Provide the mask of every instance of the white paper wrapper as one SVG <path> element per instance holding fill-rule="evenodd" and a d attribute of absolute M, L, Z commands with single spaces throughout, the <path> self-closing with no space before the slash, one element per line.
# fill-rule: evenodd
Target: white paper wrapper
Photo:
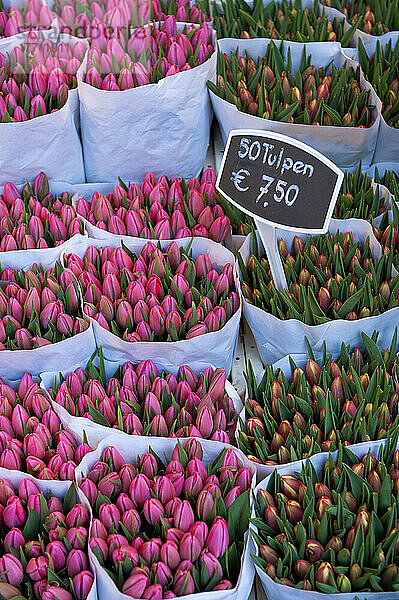
<path fill-rule="evenodd" d="M 245 241 L 247 236 L 243 235 L 233 234 L 229 234 L 225 241 L 226 247 L 234 253 L 236 253 L 241 247 Z"/>
<path fill-rule="evenodd" d="M 112 361 L 117 361 L 121 352 L 126 356 L 126 360 L 138 361 L 151 358 L 154 362 L 161 360 L 167 370 L 172 371 L 179 365 L 185 364 L 196 370 L 201 370 L 211 363 L 216 367 L 225 368 L 228 374 L 231 370 L 238 338 L 238 334 L 241 315 L 241 304 L 238 310 L 221 330 L 186 340 L 171 342 L 127 342 L 103 328 L 93 318 L 92 321 L 97 345 L 102 347 L 105 358 Z M 192 238 L 187 238 L 183 240 L 175 240 L 182 249 L 190 246 L 194 259 L 202 253 L 208 254 L 213 267 L 220 270 L 228 263 L 235 264 L 235 259 L 231 252 L 216 242 L 203 238 Z M 68 252 L 77 254 L 81 259 L 90 245 L 100 248 L 106 245 L 116 248 L 120 245 L 118 240 L 97 240 L 89 239 L 84 242 L 70 247 Z M 139 254 L 144 245 L 149 241 L 136 238 L 126 238 L 126 245 L 132 252 Z M 163 240 L 159 242 L 164 250 L 169 245 L 170 240 Z M 237 290 L 239 289 L 238 274 L 234 268 Z"/>
<path fill-rule="evenodd" d="M 139 456 L 148 450 L 150 446 L 161 458 L 170 457 L 176 445 L 176 440 L 160 438 L 153 438 L 149 444 L 147 438 L 135 437 L 133 444 L 131 436 L 112 435 L 101 442 L 96 451 L 84 457 L 77 475 L 77 486 L 84 475 L 85 477 L 96 461 L 100 460 L 103 449 L 109 446 L 115 446 L 125 459 L 134 464 Z M 251 537 L 247 534 L 245 547 L 241 561 L 241 569 L 237 584 L 234 589 L 223 591 L 205 592 L 181 596 L 186 600 L 247 600 L 252 589 L 254 574 L 254 568 L 251 556 L 254 550 L 254 545 Z M 120 592 L 111 579 L 99 564 L 97 559 L 89 548 L 89 555 L 92 566 L 96 571 L 99 598 L 112 598 L 112 600 L 128 600 L 129 596 Z M 214 460 L 222 450 L 228 446 L 218 442 L 209 442 L 205 440 L 200 440 L 204 452 L 203 461 L 205 465 Z M 252 485 L 254 485 L 255 470 L 252 465 L 239 450 L 235 449 L 241 466 L 247 467 L 253 475 Z"/>
<path fill-rule="evenodd" d="M 22 376 L 25 372 L 29 372 L 33 375 L 38 375 L 46 368 L 55 371 L 61 365 L 66 368 L 68 364 L 78 362 L 86 363 L 96 348 L 94 334 L 92 325 L 90 324 L 87 330 L 76 335 L 56 343 L 31 350 L 6 350 L 0 351 L 0 376 L 5 376 L 11 379 L 16 379 Z"/>
<path fill-rule="evenodd" d="M 99 90 L 80 80 L 78 86 L 79 91 L 82 138 L 86 176 L 88 181 L 114 181 L 118 177 L 138 181 L 143 179 L 145 172 L 152 171 L 157 177 L 163 174 L 170 176 L 178 173 L 187 178 L 194 176 L 202 169 L 208 147 L 210 123 L 212 114 L 206 84 L 207 79 L 214 79 L 216 70 L 216 52 L 205 63 L 188 71 L 164 78 L 156 84 L 150 84 L 127 90 L 114 92 Z M 178 31 L 182 30 L 185 24 L 178 24 Z"/>
<path fill-rule="evenodd" d="M 386 34 L 380 36 L 376 36 L 366 33 L 361 30 L 357 29 L 354 37 L 354 41 L 357 46 L 358 44 L 358 40 L 362 40 L 363 44 L 371 47 L 375 46 L 378 40 L 384 45 L 388 39 L 389 40 L 391 36 L 396 35 L 399 33 L 395 31 L 386 33 Z"/>
<path fill-rule="evenodd" d="M 78 90 L 69 90 L 67 103 L 60 109 L 53 113 L 34 118 L 24 122 L 0 123 L 0 186 L 9 180 L 16 184 L 23 184 L 25 179 L 32 180 L 40 171 L 44 171 L 49 179 L 63 180 L 72 183 L 81 182 L 85 180 L 82 149 L 77 129 L 78 107 Z M 81 40 L 65 34 L 58 35 L 58 31 L 43 31 L 43 37 L 55 40 L 59 39 L 68 43 L 74 43 Z M 0 51 L 4 53 L 10 52 L 12 48 L 21 44 L 23 40 L 18 35 L 18 41 L 10 42 L 1 46 Z"/>
<path fill-rule="evenodd" d="M 74 432 L 81 437 L 85 431 L 89 445 L 96 446 L 108 435 L 129 435 L 124 432 L 97 424 L 86 418 L 73 416 L 64 408 L 52 400 L 52 406 L 64 425 L 72 427 Z M 60 371 L 64 377 L 70 372 L 74 371 L 78 367 L 85 368 L 86 364 L 78 363 L 65 370 L 52 372 L 46 371 L 40 374 L 40 384 L 42 388 L 47 389 L 52 388 L 59 380 Z M 237 392 L 230 382 L 226 380 L 225 390 L 229 396 L 233 401 L 236 415 L 240 414 L 243 409 L 243 404 Z M 104 363 L 107 379 L 113 376 L 119 366 L 130 359 L 122 352 L 116 362 L 105 360 Z M 154 361 L 158 372 L 168 369 L 163 360 Z M 176 364 L 171 372 L 176 375 L 179 367 Z M 152 436 L 147 436 L 148 444 L 155 438 Z M 97 367 L 99 363 L 97 356 L 94 362 Z M 195 370 L 196 374 L 200 374 L 200 370 Z M 138 360 L 133 364 L 138 364 Z M 146 436 L 140 436 L 142 438 Z"/>
<path fill-rule="evenodd" d="M 381 102 L 370 85 L 361 74 L 361 88 L 370 90 L 370 103 L 376 106 L 373 116 L 375 122 L 370 128 L 320 126 L 285 123 L 270 120 L 247 114 L 238 110 L 236 106 L 222 99 L 210 92 L 212 105 L 220 126 L 225 144 L 229 133 L 232 129 L 246 129 L 277 132 L 292 137 L 309 145 L 326 156 L 341 168 L 356 164 L 361 160 L 365 166 L 371 164 L 375 149 L 381 114 Z M 312 55 L 312 64 L 318 67 L 325 66 L 333 60 L 336 67 L 351 66 L 356 68 L 358 64 L 347 57 L 343 52 L 339 43 L 314 42 L 303 44 L 295 42 L 285 41 L 284 47 L 285 54 L 290 49 L 294 74 L 298 70 L 305 45 L 308 55 Z M 244 55 L 247 51 L 255 61 L 259 56 L 264 56 L 268 45 L 272 40 L 259 38 L 251 40 L 222 39 L 218 43 L 220 50 L 228 54 L 238 48 L 239 54 Z M 275 41 L 277 46 L 282 42 Z"/>
<path fill-rule="evenodd" d="M 261 581 L 268 600 L 290 600 L 293 596 L 292 588 L 276 583 L 260 568 L 256 566 L 257 573 Z M 328 594 L 331 600 L 353 600 L 355 596 L 360 600 L 386 600 L 388 596 L 393 599 L 399 598 L 399 592 L 353 592 L 351 593 Z M 370 450 L 378 455 L 379 448 L 384 444 L 384 440 L 375 442 L 367 442 L 349 447 L 357 456 L 361 457 L 366 454 Z M 295 597 L 299 600 L 323 600 L 326 594 L 315 591 L 308 591 L 295 589 Z M 306 461 L 297 461 L 283 466 L 279 471 L 280 475 L 292 475 L 296 472 L 300 472 Z M 322 475 L 322 469 L 329 455 L 328 453 L 321 453 L 309 459 L 313 464 L 318 475 Z M 261 489 L 266 489 L 270 476 L 269 474 L 264 480 L 259 483 L 255 490 L 255 494 Z M 335 460 L 337 452 L 331 454 Z M 257 545 L 255 555 L 259 555 Z M 252 528 L 257 531 L 255 527 Z"/>
<path fill-rule="evenodd" d="M 361 343 L 361 331 L 371 336 L 374 331 L 380 331 L 379 343 L 385 347 L 390 345 L 393 330 L 399 323 L 399 306 L 379 315 L 352 321 L 341 319 L 331 321 L 322 325 L 310 326 L 298 320 L 290 319 L 284 321 L 243 300 L 243 313 L 253 333 L 263 363 L 273 363 L 286 355 L 294 353 L 298 354 L 307 353 L 306 336 L 315 354 L 321 352 L 325 341 L 328 353 L 335 353 L 340 351 L 342 341 L 354 347 Z M 381 247 L 374 235 L 370 224 L 365 221 L 350 219 L 345 221 L 331 220 L 329 231 L 334 234 L 338 231 L 346 232 L 351 230 L 355 242 L 364 242 L 369 236 L 371 250 L 377 261 L 381 256 Z M 283 237 L 289 249 L 295 233 L 277 229 L 276 235 L 277 239 Z M 249 256 L 250 248 L 250 241 L 248 237 L 240 251 L 245 264 Z M 296 234 L 306 240 L 307 234 Z"/>
<path fill-rule="evenodd" d="M 6 252 L 0 252 L 0 259 L 1 269 L 8 267 L 27 270 L 35 263 L 42 265 L 47 268 L 54 266 L 54 263 L 59 260 L 63 252 L 67 252 L 69 247 L 74 244 L 82 242 L 87 239 L 87 235 L 77 234 L 57 247 L 49 248 L 22 250 L 17 250 Z"/>

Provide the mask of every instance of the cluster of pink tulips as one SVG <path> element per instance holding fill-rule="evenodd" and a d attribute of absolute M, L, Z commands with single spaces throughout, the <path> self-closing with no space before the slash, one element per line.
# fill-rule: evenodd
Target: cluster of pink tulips
<path fill-rule="evenodd" d="M 73 494 L 68 493 L 62 501 L 56 496 L 46 497 L 31 479 L 21 479 L 19 486 L 14 486 L 6 478 L 0 479 L 1 537 L 4 549 L 0 555 L 0 593 L 2 598 L 36 598 L 40 600 L 86 600 L 94 581 L 94 576 L 89 567 L 87 542 L 90 519 L 89 510 L 84 505 L 76 503 L 76 490 L 72 487 Z M 70 503 L 72 494 L 75 499 Z"/>
<path fill-rule="evenodd" d="M 22 47 L 15 47 L 8 56 L 0 52 L 0 120 L 4 123 L 26 121 L 33 118 L 51 113 L 63 107 L 68 99 L 68 91 L 77 85 L 76 74 L 86 53 L 87 47 L 83 41 L 76 42 L 70 46 L 64 41 L 54 42 L 50 40 L 40 40 L 36 33 L 29 32 Z"/>
<path fill-rule="evenodd" d="M 163 78 L 195 67 L 205 62 L 214 53 L 214 46 L 212 40 L 212 32 L 207 22 L 202 22 L 200 26 L 187 25 L 182 33 L 177 33 L 176 17 L 169 15 L 160 26 L 155 24 L 145 27 L 135 29 L 127 39 L 123 34 L 110 39 L 103 48 L 92 47 L 88 53 L 85 79 L 86 83 L 103 90 L 112 91 L 121 91 L 152 83 L 156 83 Z"/>
<path fill-rule="evenodd" d="M 236 290 L 232 264 L 226 264 L 220 273 L 213 268 L 208 254 L 201 254 L 195 260 L 175 242 L 171 242 L 164 253 L 151 242 L 147 242 L 138 256 L 121 247 L 115 249 L 107 246 L 100 249 L 90 245 L 82 259 L 76 254 L 67 254 L 65 258 L 67 268 L 73 272 L 81 285 L 84 301 L 84 313 L 95 320 L 104 328 L 128 342 L 153 341 L 176 341 L 180 339 L 188 339 L 221 329 L 239 308 L 240 300 Z"/>
<path fill-rule="evenodd" d="M 3 188 L 3 193 L 0 197 L 0 251 L 8 251 L 24 249 L 56 247 L 76 234 L 81 234 L 85 231 L 83 225 L 71 203 L 71 196 L 67 191 L 56 197 L 50 193 L 49 184 L 46 174 L 42 172 L 37 175 L 32 184 L 26 183 L 20 192 L 12 182 L 7 182 Z"/>
<path fill-rule="evenodd" d="M 135 366 L 128 362 L 120 366 L 114 375 L 107 382 L 100 370 L 91 361 L 85 370 L 79 368 L 65 376 L 61 384 L 48 390 L 54 401 L 67 410 L 71 415 L 88 418 L 98 423 L 136 435 L 192 437 L 204 438 L 233 444 L 236 416 L 233 402 L 225 390 L 226 370 L 209 367 L 197 376 L 189 366 L 180 366 L 177 376 L 158 370 L 152 361 L 146 360 Z"/>
<path fill-rule="evenodd" d="M 0 10 L 0 38 L 12 36 L 31 29 L 44 29 L 50 27 L 52 21 L 55 16 L 48 6 L 44 6 L 40 0 L 27 0 L 26 7 L 21 9 L 11 5 L 7 10 Z"/>
<path fill-rule="evenodd" d="M 206 237 L 218 242 L 224 241 L 230 231 L 230 221 L 215 198 L 216 173 L 211 169 L 207 169 L 199 180 L 194 178 L 187 182 L 182 178 L 174 177 L 170 180 L 164 175 L 156 179 L 153 173 L 146 173 L 142 185 L 130 184 L 129 187 L 122 183 L 114 187 L 113 191 L 105 195 L 95 192 L 90 202 L 80 197 L 76 205 L 76 212 L 98 228 L 114 234 L 146 238 L 165 239 L 176 239 L 194 236 Z"/>
<path fill-rule="evenodd" d="M 86 0 L 82 2 L 75 0 L 56 0 L 53 8 L 57 15 L 61 31 L 83 37 L 91 37 L 93 46 L 100 47 L 115 33 L 126 28 L 144 25 L 152 20 L 163 21 L 168 14 L 174 14 L 178 22 L 186 22 L 199 23 L 207 18 L 202 11 L 187 0 L 175 0 L 167 2 L 164 7 L 159 0 Z M 80 7 L 84 5 L 85 11 Z"/>
<path fill-rule="evenodd" d="M 36 264 L 26 271 L 20 271 L 9 268 L 4 269 L 1 274 L 1 280 L 9 282 L 4 289 L 0 289 L 0 350 L 29 350 L 51 344 L 85 331 L 90 325 L 81 312 L 79 287 L 72 274 L 65 269 L 64 271 L 57 262 L 56 267 L 46 270 Z"/>
<path fill-rule="evenodd" d="M 16 390 L 2 380 L 0 384 L 0 467 L 26 472 L 42 480 L 73 480 L 76 466 L 80 463 L 84 455 L 92 450 L 86 442 L 81 443 L 70 433 L 62 428 L 62 424 L 53 410 L 45 393 L 38 384 L 34 382 L 30 374 L 26 373 L 19 382 Z"/>
<path fill-rule="evenodd" d="M 231 558 L 234 554 L 238 561 L 243 548 L 242 525 L 248 527 L 249 494 L 251 475 L 247 468 L 239 466 L 238 458 L 234 450 L 226 449 L 207 467 L 202 461 L 203 450 L 199 442 L 192 437 L 184 447 L 177 445 L 169 460 L 162 460 L 151 451 L 142 454 L 134 465 L 129 462 L 112 446 L 106 448 L 101 458 L 81 480 L 80 487 L 92 506 L 94 517 L 90 531 L 89 547 L 102 565 L 112 576 L 123 593 L 133 598 L 144 598 L 156 600 L 169 599 L 202 591 L 229 590 L 234 586 L 239 574 L 239 568 L 231 569 Z"/>

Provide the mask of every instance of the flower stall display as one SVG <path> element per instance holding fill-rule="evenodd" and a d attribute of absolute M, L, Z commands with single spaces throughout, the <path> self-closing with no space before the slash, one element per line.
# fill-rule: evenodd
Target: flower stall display
<path fill-rule="evenodd" d="M 30 32 L 24 35 L 23 44 L 19 39 L 0 51 L 0 79 L 1 85 L 0 106 L 0 127 L 2 144 L 0 150 L 0 184 L 11 180 L 17 185 L 23 183 L 25 177 L 31 180 L 43 169 L 51 179 L 76 183 L 84 180 L 82 149 L 77 129 L 78 107 L 77 81 L 76 76 L 87 49 L 87 42 L 63 35 L 58 37 L 55 32 L 46 32 L 40 33 Z"/>
<path fill-rule="evenodd" d="M 27 0 L 26 4 L 20 6 L 16 6 L 19 2 L 12 2 L 12 0 L 3 0 L 0 4 L 0 38 L 8 38 L 19 34 L 28 30 L 33 30 L 48 29 L 52 24 L 54 17 L 51 10 L 39 0 Z"/>
<path fill-rule="evenodd" d="M 155 0 L 124 0 L 117 2 L 110 0 L 88 1 L 84 6 L 77 0 L 55 0 L 48 3 L 57 17 L 59 26 L 62 32 L 85 38 L 90 38 L 92 47 L 98 47 L 103 40 L 107 41 L 116 35 L 130 27 L 135 28 L 154 21 L 163 21 L 168 15 L 172 15 L 180 22 L 200 23 L 209 19 L 209 15 L 202 8 L 202 1 L 198 7 L 195 3 L 178 0 L 166 2 Z"/>
<path fill-rule="evenodd" d="M 376 169 L 374 175 L 376 183 L 384 185 L 388 189 L 395 199 L 397 203 L 399 200 L 399 176 L 394 171 L 387 169 L 383 172 Z"/>
<path fill-rule="evenodd" d="M 0 374 L 12 379 L 20 377 L 28 370 L 34 375 L 38 375 L 43 369 L 43 363 L 49 368 L 56 368 L 60 361 L 72 365 L 77 358 L 86 359 L 91 355 L 95 348 L 93 329 L 87 317 L 82 311 L 81 294 L 78 284 L 71 272 L 62 268 L 59 263 L 48 269 L 34 263 L 30 269 L 20 270 L 7 267 L 2 270 L 0 278 L 3 283 L 0 290 Z"/>
<path fill-rule="evenodd" d="M 373 159 L 379 126 L 381 103 L 372 87 L 365 79 L 358 64 L 344 55 L 338 43 L 314 43 L 306 45 L 295 42 L 277 42 L 267 39 L 243 40 L 224 39 L 219 42 L 217 82 L 208 82 L 213 106 L 225 143 L 230 130 L 241 128 L 272 131 L 290 136 L 313 147 L 341 167 L 351 167 L 361 161 L 368 166 Z"/>
<path fill-rule="evenodd" d="M 149 172 L 145 174 L 143 182 L 139 185 L 133 183 L 128 185 L 121 181 L 106 194 L 101 194 L 95 190 L 96 184 L 90 186 L 94 191 L 85 190 L 86 199 L 79 194 L 73 199 L 77 214 L 83 219 L 87 232 L 93 237 L 106 240 L 115 236 L 122 240 L 126 236 L 166 240 L 171 239 L 178 239 L 196 236 L 209 238 L 216 242 L 223 242 L 230 232 L 230 222 L 219 203 L 219 196 L 215 192 L 216 173 L 211 169 L 206 169 L 199 180 L 195 177 L 187 181 L 181 177 L 168 178 L 163 174 L 157 179 L 153 173 Z"/>
<path fill-rule="evenodd" d="M 378 141 L 373 161 L 377 163 L 390 161 L 399 148 L 399 134 L 397 130 L 399 126 L 398 76 L 399 72 L 398 64 L 399 56 L 399 33 L 386 35 L 383 40 L 377 40 L 375 44 L 364 44 L 359 39 L 358 52 L 358 58 L 366 79 L 372 84 L 382 102 L 382 108 L 381 123 Z"/>
<path fill-rule="evenodd" d="M 338 219 L 351 219 L 353 218 L 376 222 L 384 213 L 387 208 L 392 208 L 391 195 L 389 189 L 381 183 L 376 183 L 362 172 L 362 166 L 360 162 L 355 173 L 345 172 L 343 183 L 333 213 L 333 218 Z"/>
<path fill-rule="evenodd" d="M 202 592 L 218 591 L 232 598 L 247 597 L 251 589 L 254 572 L 249 563 L 249 548 L 247 534 L 250 511 L 250 491 L 254 472 L 248 466 L 240 451 L 190 438 L 183 446 L 172 441 L 155 440 L 151 447 L 139 439 L 134 450 L 127 440 L 114 439 L 114 446 L 105 440 L 99 447 L 93 459 L 85 461 L 78 484 L 93 509 L 93 519 L 89 535 L 90 556 L 94 564 L 98 581 L 99 595 L 106 594 L 115 598 L 168 597 L 185 596 Z"/>
<path fill-rule="evenodd" d="M 333 69 L 330 75 L 328 67 L 315 68 L 311 63 L 312 57 L 303 52 L 301 67 L 295 76 L 292 71 L 291 59 L 281 60 L 281 50 L 272 42 L 267 47 L 265 57 L 256 61 L 251 57 L 239 56 L 238 52 L 230 54 L 219 54 L 219 62 L 217 87 L 210 85 L 211 89 L 223 99 L 236 105 L 239 110 L 249 114 L 274 121 L 321 126 L 351 127 L 352 126 L 369 128 L 374 122 L 372 114 L 375 107 L 371 104 L 370 90 L 365 89 L 361 90 L 360 81 L 360 69 L 349 68 Z M 274 69 L 269 66 L 277 63 L 276 54 L 280 54 L 280 65 Z"/>
<path fill-rule="evenodd" d="M 286 280 L 286 287 L 281 291 L 276 289 L 268 260 L 262 253 L 258 254 L 255 235 L 252 239 L 253 252 L 249 247 L 249 241 L 241 248 L 239 261 L 242 279 L 242 292 L 245 300 L 244 314 L 254 334 L 263 363 L 272 363 L 289 353 L 307 353 L 307 339 L 315 353 L 323 351 L 323 340 L 327 343 L 327 352 L 339 352 L 342 341 L 355 347 L 360 344 L 362 331 L 371 336 L 376 329 L 381 332 L 380 344 L 388 346 L 392 336 L 392 329 L 397 323 L 398 304 L 397 293 L 399 282 L 398 276 L 392 276 L 393 255 L 382 254 L 381 246 L 373 235 L 371 225 L 363 221 L 347 220 L 349 231 L 342 233 L 332 220 L 329 233 L 317 236 L 297 235 L 286 232 L 279 239 L 278 246 Z"/>
<path fill-rule="evenodd" d="M 90 511 L 88 506 L 79 502 L 74 484 L 61 483 L 34 480 L 17 471 L 11 472 L 1 468 L 0 495 L 2 507 L 1 537 L 2 541 L 2 550 L 0 558 L 0 592 L 3 598 L 35 598 L 45 600 L 93 600 L 97 598 L 95 576 L 89 564 L 88 555 L 88 532 L 90 524 Z"/>
<path fill-rule="evenodd" d="M 265 476 L 272 472 L 275 466 L 297 461 L 321 452 L 338 450 L 340 444 L 347 446 L 380 439 L 399 431 L 398 398 L 395 381 L 397 364 L 397 334 L 395 330 L 390 347 L 384 350 L 379 348 L 377 332 L 372 339 L 363 334 L 362 341 L 363 352 L 359 347 L 351 349 L 343 344 L 341 353 L 334 357 L 325 353 L 318 359 L 310 350 L 308 355 L 287 357 L 272 365 L 267 365 L 264 373 L 256 377 L 250 363 L 246 374 L 247 386 L 247 397 L 237 433 L 238 445 L 248 458 L 258 464 L 259 474 Z"/>
<path fill-rule="evenodd" d="M 328 594 L 348 594 L 363 598 L 393 596 L 397 590 L 398 580 L 397 556 L 399 535 L 396 526 L 398 452 L 395 438 L 383 444 L 366 443 L 352 451 L 345 447 L 341 453 L 325 454 L 288 466 L 281 472 L 276 471 L 261 482 L 256 490 L 255 513 L 253 537 L 257 544 L 256 567 L 268 598 L 273 600 L 298 594 L 302 597 L 323 598 Z"/>
<path fill-rule="evenodd" d="M 190 242 L 178 240 L 165 244 L 163 252 L 152 242 L 139 241 L 130 243 L 130 251 L 127 246 L 98 240 L 89 240 L 71 247 L 64 257 L 65 266 L 75 275 L 81 287 L 86 317 L 90 317 L 94 325 L 97 344 L 104 349 L 104 356 L 110 360 L 116 360 L 117 351 L 124 351 L 129 359 L 166 359 L 165 367 L 172 371 L 178 364 L 187 364 L 193 368 L 211 365 L 224 368 L 230 372 L 237 340 L 241 308 L 232 253 L 213 242 L 194 237 Z"/>
<path fill-rule="evenodd" d="M 171 177 L 177 173 L 189 179 L 202 170 L 208 145 L 211 114 L 206 81 L 215 77 L 216 54 L 214 34 L 205 21 L 198 25 L 177 23 L 174 16 L 168 16 L 164 22 L 136 29 L 111 39 L 100 48 L 92 47 L 87 56 L 87 66 L 79 84 L 82 134 L 86 175 L 88 182 L 114 181 L 116 174 L 125 180 L 141 181 L 147 171 L 152 170 L 157 178 L 163 174 Z"/>
<path fill-rule="evenodd" d="M 89 362 L 84 370 L 80 367 L 71 372 L 41 374 L 41 383 L 52 399 L 54 409 L 64 423 L 72 423 L 77 421 L 76 417 L 88 418 L 87 427 L 95 423 L 89 434 L 90 441 L 98 442 L 111 433 L 104 428 L 110 427 L 133 435 L 163 437 L 196 437 L 234 444 L 234 439 L 237 417 L 242 407 L 239 397 L 227 379 L 226 370 L 210 367 L 197 374 L 187 365 L 176 367 L 176 374 L 168 372 L 151 361 L 142 361 L 135 365 L 130 362 L 118 365 L 102 360 Z"/>
<path fill-rule="evenodd" d="M 52 409 L 48 396 L 38 383 L 35 383 L 30 373 L 25 373 L 20 380 L 11 382 L 1 379 L 0 388 L 1 393 L 0 436 L 0 468 L 28 473 L 40 480 L 74 480 L 76 467 L 87 453 L 93 449 L 84 441 L 78 439 L 79 436 L 70 430 L 66 430 L 57 415 Z"/>
<path fill-rule="evenodd" d="M 245 39 L 258 38 L 267 38 L 305 42 L 340 42 L 343 47 L 352 45 L 352 39 L 356 29 L 356 23 L 349 28 L 342 16 L 331 16 L 320 8 L 318 1 L 296 0 L 273 1 L 266 3 L 260 0 L 255 0 L 251 6 L 243 2 L 236 2 L 232 0 L 226 0 L 221 2 L 220 8 L 214 3 L 213 25 L 219 38 L 241 38 Z"/>
<path fill-rule="evenodd" d="M 29 258 L 36 255 L 38 260 L 45 255 L 49 257 L 58 258 L 67 241 L 73 238 L 82 240 L 85 232 L 84 226 L 78 217 L 76 210 L 72 205 L 72 196 L 68 191 L 58 194 L 50 192 L 50 186 L 46 173 L 40 172 L 31 183 L 28 182 L 20 189 L 11 182 L 6 182 L 0 195 L 0 252 L 8 253 L 8 257 L 15 256 L 15 252 L 25 251 Z M 38 250 L 37 254 L 31 250 Z"/>
<path fill-rule="evenodd" d="M 323 4 L 327 6 L 332 7 L 342 12 L 350 23 L 356 23 L 361 32 L 369 35 L 363 40 L 368 40 L 368 36 L 382 36 L 390 31 L 399 31 L 399 9 L 396 3 L 389 0 L 323 0 Z"/>
<path fill-rule="evenodd" d="M 2 123 L 22 122 L 54 112 L 62 108 L 68 100 L 68 91 L 77 88 L 76 74 L 86 53 L 87 47 L 83 41 L 77 41 L 74 45 L 70 46 L 64 41 L 56 43 L 49 39 L 40 40 L 39 36 L 35 33 L 30 33 L 25 39 L 25 43 L 21 46 L 15 46 L 9 54 L 0 54 L 1 65 L 4 69 L 2 91 L 6 91 L 6 95 L 1 104 L 1 113 Z M 41 65 L 46 63 L 52 66 L 48 69 L 43 70 Z"/>

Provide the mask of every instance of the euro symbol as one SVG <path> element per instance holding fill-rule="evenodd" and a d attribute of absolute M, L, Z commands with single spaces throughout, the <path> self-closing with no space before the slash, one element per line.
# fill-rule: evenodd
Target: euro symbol
<path fill-rule="evenodd" d="M 239 191 L 242 192 L 246 192 L 249 188 L 249 186 L 248 186 L 244 188 L 240 185 L 247 176 L 250 176 L 250 172 L 248 170 L 244 169 L 240 169 L 240 170 L 236 172 L 232 172 L 232 177 L 230 178 L 234 183 L 235 188 Z"/>

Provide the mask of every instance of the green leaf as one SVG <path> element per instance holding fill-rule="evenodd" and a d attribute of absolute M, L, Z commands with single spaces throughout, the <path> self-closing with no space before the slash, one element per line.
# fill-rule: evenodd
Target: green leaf
<path fill-rule="evenodd" d="M 64 498 L 63 503 L 63 507 L 66 513 L 70 511 L 73 507 L 74 505 L 78 503 L 77 491 L 74 483 L 71 483 L 71 484 Z"/>
<path fill-rule="evenodd" d="M 89 406 L 89 412 L 93 419 L 94 423 L 96 423 L 102 425 L 106 427 L 110 427 L 110 425 L 106 418 L 94 407 L 90 405 Z"/>
<path fill-rule="evenodd" d="M 39 534 L 41 529 L 41 519 L 39 514 L 34 510 L 30 510 L 22 532 L 23 535 L 26 540 L 35 540 Z"/>
<path fill-rule="evenodd" d="M 239 495 L 227 511 L 227 523 L 229 534 L 229 539 L 234 540 L 238 539 L 243 541 L 245 532 L 247 531 L 249 526 L 250 506 L 250 490 L 247 491 Z"/>

